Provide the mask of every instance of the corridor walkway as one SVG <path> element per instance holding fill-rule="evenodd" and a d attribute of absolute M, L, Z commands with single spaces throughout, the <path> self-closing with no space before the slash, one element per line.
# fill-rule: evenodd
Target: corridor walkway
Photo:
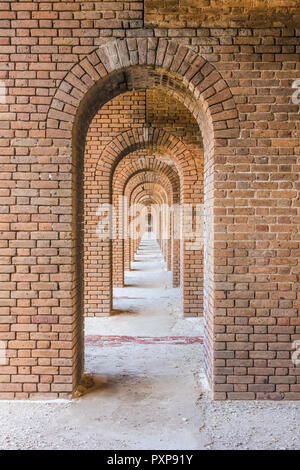
<path fill-rule="evenodd" d="M 103 401 L 103 409 L 108 420 L 112 418 L 119 431 L 119 438 L 125 443 L 128 439 L 132 446 L 138 448 L 142 444 L 151 447 L 184 448 L 197 445 L 193 437 L 200 419 L 195 416 L 195 404 L 198 398 L 197 375 L 201 361 L 202 337 L 202 319 L 183 319 L 181 313 L 180 289 L 171 288 L 171 273 L 167 271 L 159 246 L 151 234 L 147 233 L 143 239 L 132 264 L 132 270 L 125 274 L 125 287 L 114 289 L 114 314 L 108 318 L 86 318 L 86 371 L 96 375 L 99 387 L 95 392 L 90 392 L 90 400 L 97 400 L 101 394 Z M 161 427 L 162 420 L 167 426 Z"/>
<path fill-rule="evenodd" d="M 151 233 L 146 233 L 135 256 L 135 260 L 132 264 L 131 271 L 125 272 L 125 288 L 114 288 L 113 316 L 104 318 L 86 318 L 86 335 L 100 334 L 165 336 L 172 335 L 202 335 L 202 319 L 186 318 L 182 317 L 180 288 L 172 288 L 172 273 L 168 272 L 158 243 Z"/>
<path fill-rule="evenodd" d="M 171 288 L 171 273 L 167 272 L 157 242 L 152 239 L 143 239 L 131 271 L 126 273 L 126 287 L 114 290 L 114 315 L 108 318 L 89 318 L 85 319 L 86 346 L 86 372 L 93 376 L 96 384 L 82 397 L 71 401 L 15 402 L 0 402 L 0 420 L 1 424 L 0 445 L 2 449 L 134 449 L 282 449 L 296 449 L 299 443 L 300 426 L 299 421 L 300 402 L 248 402 L 244 401 L 212 402 L 203 374 L 202 343 L 202 318 L 181 318 L 180 290 Z"/>

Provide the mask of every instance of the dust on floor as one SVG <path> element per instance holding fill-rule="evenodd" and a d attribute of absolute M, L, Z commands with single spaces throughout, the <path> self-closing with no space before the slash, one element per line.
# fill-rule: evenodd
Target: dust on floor
<path fill-rule="evenodd" d="M 126 288 L 115 290 L 114 315 L 108 318 L 87 318 L 85 324 L 85 332 L 88 337 L 86 348 L 86 372 L 92 374 L 96 385 L 83 397 L 70 401 L 34 402 L 0 402 L 0 449 L 107 449 L 111 450 L 158 449 L 299 449 L 300 424 L 299 420 L 300 402 L 253 402 L 243 401 L 215 402 L 211 400 L 203 372 L 202 344 L 200 340 L 203 335 L 203 321 L 197 318 L 183 319 L 180 312 L 180 290 L 171 288 L 171 274 L 166 270 L 158 247 L 149 242 L 140 251 L 133 266 L 133 271 L 126 273 Z M 199 341 L 169 341 L 170 337 L 199 338 Z M 137 337 L 147 337 L 147 341 L 139 341 Z M 110 336 L 113 340 L 98 340 Z"/>

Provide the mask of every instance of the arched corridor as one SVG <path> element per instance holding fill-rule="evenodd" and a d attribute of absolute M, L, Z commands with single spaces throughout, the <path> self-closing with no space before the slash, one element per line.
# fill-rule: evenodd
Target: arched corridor
<path fill-rule="evenodd" d="M 149 232 L 143 236 L 131 266 L 131 270 L 125 272 L 125 287 L 114 288 L 112 316 L 102 318 L 86 318 L 86 346 L 97 345 L 101 347 L 108 344 L 117 345 L 124 343 L 143 344 L 203 344 L 203 322 L 195 318 L 185 320 L 182 315 L 180 303 L 180 289 L 172 287 L 172 277 L 166 266 L 161 250 L 153 233 Z M 139 354 L 128 360 L 129 369 L 133 367 L 133 362 L 138 359 Z M 118 358 L 126 363 L 123 357 Z M 181 326 L 175 326 L 178 322 Z"/>
<path fill-rule="evenodd" d="M 50 444 L 54 448 L 60 439 L 64 448 L 166 448 L 226 448 L 243 446 L 296 448 L 299 407 L 294 401 L 300 399 L 300 107 L 299 48 L 300 4 L 298 0 L 116 0 L 9 0 L 0 3 L 0 420 L 0 447 L 32 447 Z"/>
<path fill-rule="evenodd" d="M 173 285 L 181 287 L 182 313 L 186 316 L 203 316 L 203 256 L 204 228 L 203 223 L 204 179 L 203 141 L 199 125 L 206 130 L 206 153 L 212 152 L 209 142 L 212 138 L 211 117 L 199 120 L 206 108 L 192 108 L 193 97 L 188 102 L 189 90 L 184 99 L 182 78 L 173 71 L 163 76 L 159 67 L 155 68 L 133 66 L 122 72 L 123 78 L 116 71 L 110 78 L 110 83 L 116 78 L 115 90 L 106 90 L 105 78 L 96 94 L 93 86 L 80 104 L 73 129 L 73 146 L 83 173 L 84 199 L 78 199 L 81 190 L 79 186 L 77 197 L 77 216 L 82 214 L 78 227 L 78 237 L 84 236 L 84 265 L 85 289 L 81 297 L 87 316 L 105 316 L 113 313 L 112 298 L 113 286 L 124 286 L 124 269 L 129 268 L 144 232 L 145 215 L 147 211 L 153 215 L 155 233 L 168 269 L 173 271 Z M 221 95 L 228 108 L 234 105 L 229 92 Z M 178 54 L 180 58 L 177 69 L 189 52 L 179 47 Z M 235 126 L 236 110 L 225 118 L 233 118 L 226 124 Z M 161 45 L 148 42 L 149 49 L 159 51 Z M 83 130 L 86 126 L 86 146 L 77 139 L 84 138 Z M 206 224 L 208 231 L 212 220 L 207 211 Z M 206 252 L 209 253 L 211 237 L 209 235 Z M 120 78 L 124 80 L 128 91 L 119 82 Z M 199 58 L 199 64 L 204 68 L 205 61 Z M 206 363 L 209 375 L 210 364 L 209 359 Z M 208 67 L 206 74 L 210 76 L 212 70 Z M 213 81 L 220 80 L 216 73 Z M 116 44 L 117 48 L 123 46 L 121 42 Z M 77 256 L 77 264 L 83 263 Z M 101 104 L 101 95 L 106 99 Z M 102 49 L 100 55 L 105 62 Z M 189 66 L 187 61 L 185 77 Z M 94 94 L 93 106 L 90 100 Z"/>
<path fill-rule="evenodd" d="M 113 358 L 101 359 L 104 345 L 115 344 L 116 360 L 124 364 L 123 372 L 125 377 L 129 370 L 133 380 L 138 380 L 140 354 L 139 347 L 149 343 L 143 362 L 147 365 L 144 374 L 155 375 L 162 362 L 158 355 L 162 346 L 172 361 L 176 362 L 175 345 L 191 346 L 196 350 L 203 342 L 203 279 L 202 246 L 187 248 L 191 235 L 188 231 L 195 232 L 203 243 L 203 227 L 195 225 L 197 204 L 203 206 L 203 144 L 199 126 L 188 109 L 160 86 L 126 92 L 115 97 L 100 108 L 92 119 L 87 133 L 84 157 L 84 255 L 85 287 L 84 296 L 86 347 L 88 352 L 93 345 L 92 353 L 87 353 L 86 371 L 96 376 L 106 371 L 108 381 L 116 382 L 121 379 L 112 366 Z M 108 196 L 101 188 L 107 173 L 106 166 L 113 157 L 117 161 L 112 167 Z M 195 317 L 194 321 L 183 327 L 183 317 Z M 104 242 L 107 248 L 105 262 L 102 262 Z M 184 228 L 189 238 L 185 239 L 181 236 Z M 149 217 L 151 221 L 151 232 L 147 231 Z M 197 273 L 195 257 L 200 265 Z M 153 365 L 151 361 L 153 353 L 156 358 Z M 179 321 L 182 328 L 175 328 Z M 194 263 L 189 271 L 188 263 Z M 194 256 L 189 260 L 190 252 Z M 110 200 L 111 206 L 105 205 Z M 108 272 L 111 266 L 110 278 Z"/>

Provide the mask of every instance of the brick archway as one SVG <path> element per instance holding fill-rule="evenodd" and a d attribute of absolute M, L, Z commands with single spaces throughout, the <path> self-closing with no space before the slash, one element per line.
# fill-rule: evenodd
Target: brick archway
<path fill-rule="evenodd" d="M 113 176 L 112 195 L 113 206 L 115 207 L 115 214 L 116 232 L 118 235 L 120 222 L 119 219 L 119 196 L 125 196 L 128 202 L 131 192 L 137 184 L 159 180 L 167 187 L 171 196 L 170 205 L 179 204 L 180 200 L 180 182 L 178 173 L 169 165 L 163 161 L 151 156 L 141 157 L 137 156 L 133 159 L 134 155 L 139 151 L 129 154 L 120 161 L 115 169 Z M 129 270 L 133 252 L 133 244 L 137 244 L 137 240 L 120 239 L 117 237 L 113 242 L 113 285 L 120 287 L 124 285 L 124 270 Z M 172 242 L 173 250 L 171 256 L 171 239 L 164 242 L 169 268 L 173 267 L 173 285 L 177 288 L 179 281 L 179 254 L 178 241 Z"/>
<path fill-rule="evenodd" d="M 161 174 L 156 170 L 145 169 L 134 172 L 128 180 L 123 181 L 122 194 L 118 191 L 113 191 L 113 206 L 116 207 L 116 216 L 119 212 L 119 197 L 120 195 L 124 196 L 125 201 L 123 201 L 122 214 L 127 213 L 132 204 L 132 196 L 137 189 L 139 187 L 148 183 L 155 185 L 157 183 L 166 188 L 169 199 L 167 205 L 171 205 L 176 194 L 174 194 L 174 189 L 176 190 L 168 178 L 163 173 Z M 113 285 L 119 287 L 124 287 L 124 271 L 130 269 L 130 261 L 133 261 L 133 256 L 139 242 L 139 240 L 134 240 L 127 237 L 124 240 L 117 237 L 113 241 Z M 120 225 L 120 221 L 116 219 L 116 224 Z M 119 233 L 118 227 L 115 233 Z M 130 223 L 130 219 L 129 217 L 128 223 Z"/>
<path fill-rule="evenodd" d="M 192 153 L 187 147 L 184 142 L 171 133 L 165 130 L 151 126 L 142 129 L 136 128 L 131 129 L 120 134 L 110 141 L 100 155 L 94 170 L 94 178 L 102 188 L 102 193 L 110 194 L 111 186 L 107 177 L 108 173 L 113 177 L 115 168 L 130 154 L 140 149 L 162 150 L 168 154 L 175 163 L 178 172 L 180 183 L 180 199 L 182 204 L 198 204 L 203 202 L 202 180 L 203 176 L 197 166 Z M 203 253 L 202 249 L 195 250 L 189 250 L 188 245 L 188 239 L 186 242 L 175 240 L 173 246 L 173 252 L 180 253 L 182 258 L 181 263 L 175 263 L 177 271 L 181 267 L 181 274 L 175 273 L 176 285 L 181 277 L 182 295 L 182 308 L 184 315 L 188 316 L 192 315 L 195 316 L 195 310 L 198 309 L 198 315 L 202 315 L 203 309 Z M 199 267 L 196 280 L 192 266 L 194 262 L 196 256 L 198 260 Z M 112 297 L 112 291 L 108 292 L 109 298 L 109 302 Z M 137 248 L 137 241 L 134 246 Z"/>
<path fill-rule="evenodd" d="M 132 175 L 132 177 L 125 186 L 124 193 L 130 205 L 132 204 L 132 197 L 135 191 L 141 186 L 148 187 L 148 182 L 153 185 L 158 184 L 166 190 L 167 200 L 160 203 L 165 204 L 169 207 L 168 214 L 170 237 L 165 237 L 166 233 L 162 233 L 162 238 L 158 232 L 156 235 L 169 270 L 171 270 L 173 275 L 173 287 L 178 287 L 180 280 L 180 247 L 179 240 L 174 238 L 172 231 L 173 216 L 170 211 L 172 204 L 179 204 L 179 191 L 180 193 L 179 181 L 173 181 L 163 174 L 158 173 L 154 170 L 148 171 L 144 173 L 139 172 Z M 139 244 L 139 240 L 129 240 L 124 245 L 124 260 L 133 261 L 134 256 Z M 127 270 L 130 266 L 130 264 L 126 264 Z"/>
<path fill-rule="evenodd" d="M 89 101 L 89 116 L 93 115 L 101 105 L 101 101 L 106 100 L 107 96 L 100 96 L 91 104 L 89 100 L 100 84 L 104 85 L 106 91 L 110 91 L 111 98 L 119 92 L 125 91 L 129 84 L 118 81 L 119 76 L 112 76 L 115 72 L 125 70 L 132 67 L 143 67 L 158 68 L 180 78 L 185 88 L 185 96 L 180 95 L 180 88 L 175 86 L 173 90 L 195 117 L 202 131 L 206 146 L 214 145 L 217 147 L 222 146 L 220 139 L 238 138 L 239 132 L 239 123 L 237 109 L 229 87 L 215 67 L 201 56 L 185 46 L 179 45 L 174 40 L 151 38 L 135 38 L 111 41 L 90 54 L 73 67 L 61 83 L 50 105 L 46 121 L 47 137 L 70 139 L 75 115 L 78 119 Z M 164 76 L 165 84 L 171 87 L 173 83 L 171 79 L 168 84 Z M 192 93 L 187 95 L 187 90 Z M 210 135 L 212 130 L 214 137 Z M 206 119 L 201 122 L 202 117 Z"/>
<path fill-rule="evenodd" d="M 177 167 L 180 183 L 180 199 L 182 204 L 203 204 L 202 175 L 197 166 L 193 154 L 181 140 L 171 133 L 165 130 L 151 126 L 142 128 L 134 128 L 121 133 L 113 138 L 90 166 L 89 170 L 93 177 L 93 186 L 98 188 L 98 198 L 94 192 L 88 209 L 94 212 L 93 220 L 95 219 L 97 207 L 103 203 L 117 202 L 112 200 L 112 188 L 114 171 L 127 155 L 142 149 L 162 150 L 171 157 Z M 203 252 L 202 247 L 190 249 L 189 242 L 194 240 L 186 238 L 186 240 L 175 240 L 173 247 L 174 251 L 181 254 L 181 264 L 182 308 L 184 315 L 189 316 L 203 315 Z M 86 271 L 96 272 L 97 276 L 91 286 L 93 293 L 93 303 L 89 305 L 87 315 L 92 316 L 109 315 L 112 310 L 112 271 L 110 263 L 106 263 L 105 272 L 99 262 L 99 253 L 105 253 L 105 258 L 111 260 L 112 245 L 109 240 L 98 240 L 96 230 L 94 230 L 94 236 L 92 240 L 93 248 L 89 253 Z M 196 275 L 192 265 L 197 257 L 198 267 Z M 97 303 L 95 291 L 96 283 L 100 301 Z M 176 274 L 177 283 L 179 282 L 177 272 Z M 176 270 L 180 267 L 176 264 Z M 114 212 L 118 213 L 118 208 Z"/>
<path fill-rule="evenodd" d="M 131 129 L 120 134 L 111 141 L 100 156 L 94 174 L 95 180 L 101 169 L 104 165 L 106 169 L 111 168 L 111 174 L 123 157 L 139 149 L 162 149 L 173 158 L 177 168 L 180 179 L 187 184 L 185 178 L 193 176 L 193 184 L 197 184 L 197 178 L 199 177 L 198 170 L 191 152 L 182 141 L 168 131 L 158 128 L 152 127 L 141 129 Z"/>
<path fill-rule="evenodd" d="M 60 155 L 69 155 L 72 148 L 73 184 L 73 235 L 69 245 L 73 254 L 70 266 L 73 276 L 70 291 L 71 305 L 68 312 L 74 317 L 69 332 L 71 337 L 70 346 L 73 368 L 70 379 L 74 391 L 83 372 L 82 337 L 82 307 L 83 299 L 81 282 L 82 276 L 82 205 L 81 188 L 82 158 L 88 125 L 95 112 L 108 100 L 136 86 L 141 87 L 160 80 L 161 85 L 167 87 L 192 113 L 199 125 L 203 136 L 205 163 L 204 177 L 205 183 L 205 208 L 207 221 L 205 231 L 205 300 L 204 304 L 206 325 L 205 365 L 211 388 L 215 389 L 214 374 L 214 350 L 218 347 L 214 336 L 215 294 L 218 282 L 215 278 L 215 265 L 219 255 L 214 243 L 215 236 L 223 233 L 224 228 L 214 222 L 216 202 L 215 189 L 215 167 L 218 166 L 218 174 L 226 174 L 226 148 L 230 146 L 230 140 L 239 137 L 239 126 L 238 113 L 230 89 L 218 71 L 202 57 L 188 48 L 166 39 L 146 38 L 130 38 L 109 43 L 96 50 L 73 67 L 61 83 L 53 99 L 47 116 L 46 127 L 46 137 L 52 139 Z M 61 395 L 70 390 L 70 386 L 60 388 Z M 147 76 L 139 75 L 142 70 Z"/>
<path fill-rule="evenodd" d="M 133 153 L 128 153 L 119 163 L 114 172 L 115 183 L 113 183 L 113 192 L 119 190 L 119 192 L 123 192 L 129 180 L 133 174 L 138 174 L 147 171 L 151 171 L 159 175 L 163 175 L 170 181 L 178 198 L 180 194 L 180 175 L 168 164 L 163 161 L 158 159 L 151 155 L 144 157 L 137 156 L 133 161 Z"/>
<path fill-rule="evenodd" d="M 151 176 L 147 178 L 147 173 L 143 181 L 135 182 L 135 176 L 132 177 L 133 183 L 133 187 L 128 184 L 125 191 L 125 195 L 128 195 L 128 202 L 129 207 L 136 204 L 140 204 L 146 198 L 158 199 L 157 200 L 156 206 L 153 211 L 156 215 L 157 226 L 156 237 L 161 249 L 165 261 L 170 271 L 171 267 L 171 239 L 166 239 L 165 234 L 161 225 L 162 219 L 162 209 L 170 206 L 174 196 L 173 188 L 168 179 L 156 174 L 158 177 L 155 181 L 151 180 Z M 128 244 L 130 248 L 129 254 L 125 253 L 125 257 L 129 255 L 130 261 L 134 261 L 134 255 L 138 248 L 141 240 L 141 238 L 135 238 L 131 236 Z M 179 273 L 173 271 L 174 278 L 179 278 Z M 179 255 L 179 250 L 174 253 L 177 259 Z M 178 261 L 176 258 L 175 267 L 179 265 Z"/>

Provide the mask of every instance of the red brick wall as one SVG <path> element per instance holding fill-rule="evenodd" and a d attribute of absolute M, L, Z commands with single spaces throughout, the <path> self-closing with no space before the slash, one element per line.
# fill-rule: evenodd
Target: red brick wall
<path fill-rule="evenodd" d="M 117 2 L 112 12 L 109 2 L 21 2 L 9 1 L 0 3 L 1 20 L 0 39 L 1 51 L 0 78 L 6 85 L 6 101 L 0 105 L 1 130 L 0 217 L 1 236 L 0 245 L 1 314 L 0 338 L 7 348 L 7 363 L 1 366 L 0 398 L 68 397 L 76 387 L 82 371 L 82 273 L 80 259 L 82 252 L 78 227 L 82 214 L 81 181 L 85 127 L 103 98 L 101 90 L 109 97 L 127 90 L 131 83 L 122 81 L 121 72 L 110 73 L 121 68 L 120 62 L 150 66 L 152 74 L 179 99 L 183 98 L 202 128 L 205 152 L 204 187 L 207 222 L 205 235 L 204 308 L 206 323 L 205 364 L 214 397 L 218 399 L 300 399 L 300 369 L 292 364 L 292 342 L 300 338 L 298 281 L 299 271 L 299 161 L 299 106 L 291 102 L 293 80 L 299 79 L 299 23 L 283 28 L 250 28 L 247 24 L 229 28 L 143 28 L 143 2 Z M 86 57 L 107 42 L 125 36 L 128 41 L 118 43 L 119 56 L 100 51 L 102 65 L 96 52 L 85 61 Z M 207 62 L 192 55 L 184 56 L 185 48 L 165 50 L 162 38 L 174 39 L 204 57 Z M 95 85 L 100 94 L 94 94 L 95 78 L 109 74 L 109 80 Z M 136 85 L 140 80 L 136 71 L 130 76 Z M 153 40 L 133 40 L 146 37 L 160 39 L 158 44 Z M 76 113 L 75 128 L 72 141 L 71 134 Z"/>
<path fill-rule="evenodd" d="M 222 27 L 220 28 L 232 27 L 259 27 L 264 28 L 266 25 L 266 18 L 269 26 L 280 26 L 284 27 L 291 26 L 299 26 L 300 20 L 300 13 L 299 2 L 295 0 L 243 0 L 242 2 L 239 0 L 145 0 L 145 25 L 149 27 L 182 28 L 213 27 L 211 28 Z"/>

